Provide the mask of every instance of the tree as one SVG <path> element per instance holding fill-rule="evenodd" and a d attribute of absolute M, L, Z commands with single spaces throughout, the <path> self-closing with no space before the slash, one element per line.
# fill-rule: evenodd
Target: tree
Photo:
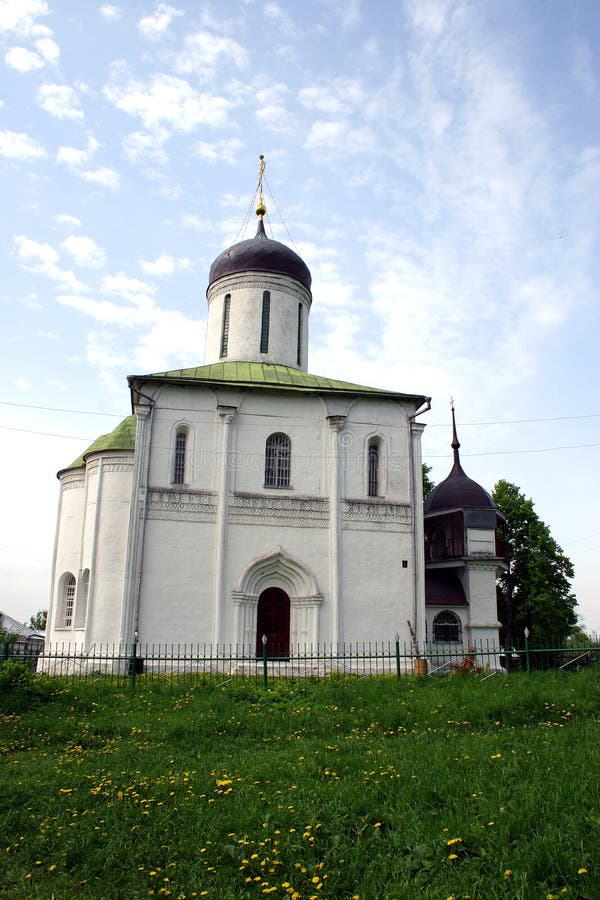
<path fill-rule="evenodd" d="M 506 646 L 511 646 L 515 640 L 520 641 L 526 626 L 534 638 L 564 642 L 577 623 L 575 595 L 571 591 L 571 580 L 574 574 L 573 565 L 553 538 L 547 525 L 538 517 L 532 500 L 525 497 L 516 485 L 501 479 L 494 487 L 493 498 L 507 518 L 502 535 L 505 541 L 508 569 L 497 581 L 498 616 L 503 625 L 503 639 Z"/>
<path fill-rule="evenodd" d="M 429 474 L 433 468 L 429 465 L 423 462 L 422 467 L 423 489 L 423 496 L 425 499 L 428 495 L 435 488 L 435 483 L 430 479 Z"/>
<path fill-rule="evenodd" d="M 38 610 L 36 614 L 31 616 L 29 622 L 29 627 L 36 630 L 43 631 L 46 629 L 48 610 Z"/>

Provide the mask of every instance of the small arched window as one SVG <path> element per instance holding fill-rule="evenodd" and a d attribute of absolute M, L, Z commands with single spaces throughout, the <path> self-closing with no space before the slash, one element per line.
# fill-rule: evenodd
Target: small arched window
<path fill-rule="evenodd" d="M 265 454 L 265 487 L 287 488 L 290 484 L 290 468 L 291 446 L 290 438 L 284 433 L 279 432 L 271 434 L 267 439 Z"/>
<path fill-rule="evenodd" d="M 436 615 L 433 621 L 433 641 L 439 643 L 456 643 L 461 641 L 461 622 L 458 616 L 449 610 L 444 610 Z"/>
<path fill-rule="evenodd" d="M 76 586 L 76 580 L 73 574 L 69 573 L 65 573 L 62 578 L 61 605 L 60 622 L 59 627 L 66 628 L 72 628 Z"/>
<path fill-rule="evenodd" d="M 179 428 L 176 433 L 175 438 L 174 458 L 173 467 L 173 475 L 172 482 L 175 484 L 184 484 L 186 475 L 186 456 L 188 433 L 186 428 Z"/>
<path fill-rule="evenodd" d="M 79 591 L 76 604 L 75 615 L 75 628 L 84 628 L 86 619 L 88 599 L 89 595 L 90 575 L 90 570 L 86 568 L 82 573 L 79 584 Z"/>
<path fill-rule="evenodd" d="M 303 332 L 303 320 L 302 303 L 298 303 L 298 307 L 297 330 L 297 365 L 300 367 L 302 364 L 302 354 Z"/>
<path fill-rule="evenodd" d="M 260 352 L 265 354 L 268 353 L 269 341 L 270 313 L 270 291 L 263 291 L 262 308 L 261 329 Z"/>
<path fill-rule="evenodd" d="M 368 447 L 368 457 L 367 461 L 368 469 L 368 496 L 375 497 L 380 494 L 380 446 L 379 439 L 375 438 L 370 441 Z"/>
<path fill-rule="evenodd" d="M 230 320 L 230 307 L 231 295 L 229 294 L 225 294 L 223 305 L 220 354 L 221 359 L 227 357 L 228 351 L 229 322 Z"/>

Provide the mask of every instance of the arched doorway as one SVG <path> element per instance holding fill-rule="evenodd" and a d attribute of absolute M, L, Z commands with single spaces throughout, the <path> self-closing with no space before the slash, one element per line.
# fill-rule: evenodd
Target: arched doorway
<path fill-rule="evenodd" d="M 258 598 L 257 615 L 256 650 L 257 656 L 262 657 L 263 651 L 262 636 L 267 634 L 267 653 L 269 657 L 288 657 L 290 640 L 290 596 L 283 590 L 276 587 L 271 587 L 264 590 Z"/>

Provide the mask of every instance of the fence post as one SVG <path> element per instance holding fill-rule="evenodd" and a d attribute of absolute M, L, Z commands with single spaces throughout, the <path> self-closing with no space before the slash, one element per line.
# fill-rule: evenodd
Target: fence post
<path fill-rule="evenodd" d="M 136 682 L 136 673 L 137 665 L 136 661 L 137 655 L 137 634 L 138 633 L 134 634 L 134 639 L 131 646 L 130 671 L 130 678 L 131 688 L 133 692 L 135 690 Z"/>
<path fill-rule="evenodd" d="M 263 653 L 263 684 L 266 689 L 268 685 L 267 655 L 267 635 L 263 633 L 262 637 Z"/>
<path fill-rule="evenodd" d="M 395 646 L 396 666 L 397 676 L 400 680 L 401 676 L 400 651 L 400 637 L 399 633 L 395 633 Z"/>
<path fill-rule="evenodd" d="M 530 674 L 530 662 L 529 641 L 529 637 L 530 633 L 528 627 L 525 627 L 524 632 L 525 640 L 526 662 L 526 669 L 528 674 Z"/>

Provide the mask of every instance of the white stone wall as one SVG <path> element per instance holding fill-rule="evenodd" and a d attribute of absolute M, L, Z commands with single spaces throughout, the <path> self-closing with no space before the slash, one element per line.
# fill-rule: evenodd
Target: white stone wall
<path fill-rule="evenodd" d="M 91 455 L 83 469 L 68 470 L 61 474 L 61 497 L 57 536 L 48 643 L 68 643 L 75 648 L 88 649 L 93 643 L 118 641 L 123 594 L 125 561 L 133 466 L 133 451 L 109 451 Z M 77 586 L 72 625 L 67 628 L 61 626 L 63 576 L 67 572 L 73 573 Z M 86 603 L 82 590 L 82 573 L 87 569 L 91 572 L 85 612 L 76 605 Z"/>
<path fill-rule="evenodd" d="M 260 390 L 226 392 L 199 385 L 192 389 L 164 385 L 157 391 L 152 434 L 150 489 L 142 571 L 139 641 L 212 643 L 216 616 L 220 616 L 222 641 L 234 645 L 247 640 L 257 597 L 238 596 L 243 573 L 264 557 L 279 553 L 297 562 L 304 574 L 292 577 L 290 588 L 281 569 L 262 585 L 283 587 L 292 597 L 291 639 L 329 642 L 334 638 L 330 531 L 331 433 L 329 415 L 348 413 L 338 437 L 341 469 L 339 508 L 340 521 L 341 617 L 339 640 L 392 640 L 397 630 L 408 639 L 406 622 L 414 607 L 413 537 L 409 479 L 407 409 L 393 400 L 340 398 Z M 264 487 L 265 441 L 276 430 L 290 435 L 292 451 L 290 488 L 277 489 Z M 371 433 L 377 433 L 387 448 L 380 465 L 386 495 L 368 499 L 366 477 L 366 447 Z M 185 485 L 172 485 L 172 452 L 177 426 L 187 426 L 191 463 Z M 229 423 L 228 496 L 222 534 L 219 530 L 219 491 L 223 465 L 222 444 L 224 423 L 217 407 L 219 403 L 235 411 Z M 218 580 L 219 542 L 223 541 L 223 581 Z M 216 614 L 218 584 L 222 584 L 221 610 Z"/>
<path fill-rule="evenodd" d="M 308 321 L 311 302 L 310 292 L 300 283 L 289 277 L 259 273 L 245 273 L 226 276 L 213 283 L 207 292 L 208 310 L 205 353 L 205 365 L 229 360 L 262 362 L 289 366 L 306 371 L 308 362 Z M 260 353 L 263 293 L 266 289 L 270 294 L 270 317 L 268 353 Z M 224 298 L 227 293 L 231 295 L 227 357 L 221 357 L 221 342 Z M 297 328 L 299 303 L 303 306 L 302 349 L 300 367 L 297 361 Z"/>

